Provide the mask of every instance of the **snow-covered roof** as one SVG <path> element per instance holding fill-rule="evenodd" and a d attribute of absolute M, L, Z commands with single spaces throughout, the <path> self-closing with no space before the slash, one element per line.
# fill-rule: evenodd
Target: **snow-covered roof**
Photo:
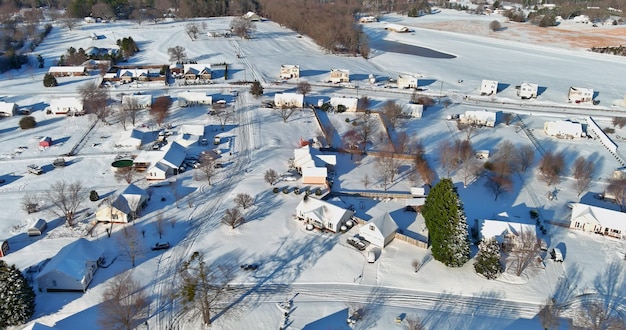
<path fill-rule="evenodd" d="M 548 122 L 544 123 L 544 130 L 547 135 L 555 136 L 558 135 L 564 135 L 568 136 L 579 137 L 583 136 L 583 129 L 581 123 L 573 122 L 565 120 L 560 120 L 558 121 Z"/>
<path fill-rule="evenodd" d="M 279 107 L 284 105 L 287 106 L 291 106 L 302 107 L 304 102 L 304 95 L 296 93 L 276 93 L 274 97 L 274 103 Z"/>
<path fill-rule="evenodd" d="M 134 101 L 137 105 L 145 107 L 151 106 L 152 104 L 152 95 L 148 94 L 133 94 L 131 95 L 123 95 L 122 98 L 122 105 L 125 105 L 129 103 Z"/>
<path fill-rule="evenodd" d="M 508 234 L 512 234 L 518 236 L 525 231 L 531 231 L 536 234 L 536 225 L 532 224 L 527 224 L 516 222 L 505 221 L 499 220 L 489 220 L 485 219 L 481 221 L 480 231 L 482 239 L 495 238 L 498 242 L 502 243 L 505 235 Z"/>
<path fill-rule="evenodd" d="M 119 69 L 117 75 L 119 77 L 124 77 L 137 78 L 143 76 L 148 76 L 149 74 L 149 70 L 147 69 Z"/>
<path fill-rule="evenodd" d="M 330 104 L 334 107 L 338 107 L 336 106 L 342 105 L 349 109 L 351 108 L 356 109 L 358 103 L 358 99 L 354 97 L 331 97 L 330 102 Z"/>
<path fill-rule="evenodd" d="M 288 70 L 296 69 L 299 70 L 299 65 L 295 65 L 283 64 L 282 66 L 281 64 L 281 69 Z"/>
<path fill-rule="evenodd" d="M 396 233 L 398 226 L 389 213 L 385 213 L 385 215 L 381 217 L 375 217 L 370 220 L 367 224 L 372 224 L 376 226 L 381 233 L 383 237 L 387 237 L 392 234 Z"/>
<path fill-rule="evenodd" d="M 87 69 L 83 66 L 51 66 L 48 71 L 50 73 L 81 73 L 85 71 Z"/>
<path fill-rule="evenodd" d="M 66 109 L 82 111 L 83 109 L 83 102 L 81 98 L 73 97 L 63 97 L 59 98 L 53 99 L 50 102 L 50 107 L 54 110 L 62 109 Z"/>
<path fill-rule="evenodd" d="M 352 214 L 353 212 L 351 211 L 332 204 L 328 202 L 324 201 L 311 197 L 307 197 L 301 201 L 296 208 L 296 210 L 309 218 L 319 221 L 323 223 L 332 222 L 339 220 L 347 213 Z"/>
<path fill-rule="evenodd" d="M 186 156 L 186 151 L 184 147 L 180 144 L 176 142 L 172 142 L 167 150 L 163 158 L 160 162 L 172 168 L 179 168 L 183 162 Z"/>
<path fill-rule="evenodd" d="M 303 168 L 302 169 L 302 176 L 305 177 L 321 177 L 326 178 L 327 176 L 327 168 L 325 167 L 305 167 Z"/>
<path fill-rule="evenodd" d="M 136 147 L 141 146 L 145 132 L 139 129 L 135 128 L 129 131 L 124 131 L 119 141 L 119 144 L 123 146 L 132 146 Z"/>
<path fill-rule="evenodd" d="M 410 30 L 410 28 L 408 26 L 391 23 L 386 23 L 384 28 L 387 30 L 389 30 L 397 32 L 409 32 Z"/>
<path fill-rule="evenodd" d="M 82 280 L 87 271 L 85 261 L 97 261 L 103 254 L 103 248 L 98 243 L 90 242 L 84 238 L 80 238 L 62 248 L 46 265 L 37 276 L 38 278 L 52 272 L 60 272 L 79 281 Z"/>
<path fill-rule="evenodd" d="M 136 211 L 139 207 L 148 197 L 146 191 L 131 183 L 118 197 L 113 203 L 113 206 L 119 210 L 127 214 L 131 211 Z"/>
<path fill-rule="evenodd" d="M 0 112 L 8 113 L 9 114 L 13 114 L 15 108 L 17 107 L 16 103 L 0 101 Z"/>
<path fill-rule="evenodd" d="M 496 122 L 496 120 L 498 112 L 493 112 L 485 110 L 476 110 L 478 111 L 467 110 L 464 115 L 464 119 L 469 120 L 473 120 L 491 122 Z"/>
<path fill-rule="evenodd" d="M 147 150 L 140 152 L 134 160 L 134 163 L 150 164 L 154 164 L 156 163 L 163 158 L 166 152 L 165 150 Z"/>
<path fill-rule="evenodd" d="M 193 74 L 198 75 L 206 73 L 211 73 L 211 65 L 209 64 L 184 64 L 183 67 L 183 73 L 186 74 Z"/>
<path fill-rule="evenodd" d="M 205 126 L 201 124 L 182 124 L 180 128 L 179 133 L 182 134 L 188 134 L 198 136 L 203 136 L 205 131 Z"/>
<path fill-rule="evenodd" d="M 585 222 L 599 225 L 605 228 L 617 229 L 626 232 L 626 214 L 621 212 L 589 205 L 580 203 L 574 203 L 572 209 L 571 222 Z"/>
<path fill-rule="evenodd" d="M 21 329 L 24 330 L 54 330 L 59 329 L 54 327 L 48 326 L 38 322 L 33 322 L 35 323 L 30 324 L 23 328 Z"/>
<path fill-rule="evenodd" d="M 300 148 L 294 149 L 294 165 L 301 168 L 316 167 L 325 167 L 326 164 L 332 165 L 336 165 L 336 155 L 328 155 L 322 154 L 318 149 L 312 148 L 309 144 Z"/>
<path fill-rule="evenodd" d="M 199 92 L 185 91 L 178 94 L 178 99 L 180 103 L 180 101 L 187 102 L 194 102 L 209 101 L 206 103 L 210 103 L 213 97 L 209 95 L 205 92 Z"/>

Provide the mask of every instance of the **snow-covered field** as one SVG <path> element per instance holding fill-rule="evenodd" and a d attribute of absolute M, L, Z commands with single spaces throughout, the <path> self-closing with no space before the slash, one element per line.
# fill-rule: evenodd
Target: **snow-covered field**
<path fill-rule="evenodd" d="M 358 232 L 357 227 L 344 234 L 324 234 L 308 231 L 292 217 L 301 198 L 294 194 L 273 193 L 262 177 L 268 168 L 284 173 L 300 138 L 309 139 L 321 134 L 312 110 L 296 111 L 286 123 L 270 109 L 261 108 L 261 100 L 273 98 L 275 92 L 294 91 L 296 82 L 276 83 L 280 64 L 300 64 L 301 78 L 314 86 L 306 101 L 315 104 L 320 97 L 368 95 L 378 106 L 388 99 L 407 102 L 412 94 L 367 83 L 368 74 L 375 74 L 379 82 L 402 73 L 420 74 L 428 83 L 425 94 L 453 101 L 447 109 L 439 104 L 426 110 L 422 119 L 403 119 L 397 129 L 423 141 L 427 158 L 442 178 L 445 174 L 437 162 L 437 142 L 464 136 L 445 116 L 480 109 L 512 111 L 520 115 L 510 124 L 476 130 L 470 138 L 475 148 L 494 150 L 504 139 L 518 144 L 530 144 L 529 136 L 518 128 L 520 118 L 544 150 L 564 151 L 570 164 L 579 156 L 596 159 L 597 173 L 590 192 L 600 193 L 619 162 L 596 140 L 561 140 L 544 135 L 543 122 L 564 118 L 579 120 L 592 115 L 602 127 L 612 126 L 609 118 L 622 115 L 626 58 L 490 37 L 489 33 L 470 35 L 422 28 L 417 26 L 457 19 L 491 21 L 494 17 L 472 16 L 446 10 L 420 19 L 393 15 L 363 27 L 374 41 L 386 40 L 424 47 L 456 56 L 452 59 L 429 58 L 373 49 L 371 59 L 328 55 L 307 38 L 271 22 L 257 22 L 253 40 L 202 37 L 191 42 L 184 31 L 185 21 L 138 25 L 127 22 L 82 25 L 71 31 L 57 27 L 34 52 L 43 56 L 47 67 L 3 73 L 0 84 L 4 101 L 18 103 L 20 107 L 32 107 L 38 126 L 31 130 L 20 130 L 17 117 L 0 119 L 1 207 L 0 240 L 8 240 L 11 248 L 4 260 L 24 269 L 42 262 L 74 239 L 85 236 L 103 246 L 110 267 L 99 269 L 85 294 L 37 292 L 36 321 L 62 329 L 75 329 L 85 323 L 97 328 L 98 309 L 107 280 L 131 269 L 130 259 L 119 251 L 120 224 L 109 239 L 102 224 L 88 234 L 97 204 L 85 198 L 79 212 L 80 225 L 69 230 L 53 212 L 52 203 L 41 197 L 41 211 L 29 215 L 19 207 L 23 195 L 45 192 L 52 182 L 80 180 L 88 190 L 95 189 L 102 196 L 111 196 L 126 186 L 113 177 L 110 164 L 118 154 L 132 151 L 115 147 L 124 132 L 112 117 L 108 126 L 89 117 L 46 116 L 44 109 L 53 97 L 76 95 L 76 88 L 95 77 L 59 78 L 58 88 L 42 88 L 42 76 L 69 47 L 111 47 L 116 39 L 131 35 L 141 49 L 129 64 L 168 64 L 167 48 L 183 45 L 189 58 L 200 63 L 230 63 L 228 81 L 218 70 L 214 85 L 202 87 L 140 85 L 110 88 L 111 98 L 119 102 L 121 94 L 139 91 L 156 96 L 176 94 L 184 89 L 205 91 L 217 99 L 226 99 L 237 111 L 237 117 L 221 132 L 218 121 L 203 107 L 173 108 L 166 122 L 176 127 L 185 124 L 204 124 L 208 138 L 218 134 L 223 138 L 220 146 L 226 165 L 211 182 L 195 180 L 193 169 L 177 176 L 171 187 L 150 187 L 151 199 L 139 219 L 132 226 L 145 233 L 143 252 L 132 275 L 144 285 L 152 300 L 147 323 L 149 329 L 167 329 L 172 323 L 183 329 L 199 329 L 199 319 L 178 318 L 164 301 L 179 261 L 195 251 L 204 252 L 208 262 L 231 264 L 259 263 L 258 271 L 239 271 L 233 284 L 245 289 L 234 307 L 214 319 L 215 329 L 276 329 L 284 320 L 275 303 L 292 297 L 296 308 L 289 318 L 289 329 L 347 329 L 348 309 L 358 305 L 366 306 L 367 314 L 356 326 L 363 329 L 401 329 L 404 325 L 395 323 L 396 315 L 419 316 L 429 329 L 527 329 L 541 326 L 536 315 L 540 305 L 566 281 L 577 283 L 574 293 L 601 292 L 607 265 L 624 257 L 623 241 L 549 226 L 545 239 L 550 246 L 567 246 L 563 265 L 547 260 L 517 277 L 511 270 L 492 282 L 476 275 L 471 261 L 460 269 L 450 269 L 431 259 L 415 274 L 410 263 L 427 258 L 428 251 L 395 239 L 372 265 L 366 262 L 366 254 L 346 244 L 346 238 Z M 493 201 L 481 178 L 464 189 L 461 174 L 453 176 L 464 204 L 470 227 L 475 219 L 491 219 L 504 212 L 515 218 L 528 221 L 529 209 L 539 209 L 544 219 L 567 223 L 570 215 L 566 203 L 578 200 L 570 176 L 563 178 L 555 201 L 546 199 L 547 187 L 534 176 L 535 167 L 515 180 L 514 190 Z M 416 213 L 404 212 L 403 200 L 343 198 L 344 206 L 356 205 L 356 215 L 366 220 L 390 212 L 404 223 L 413 223 Z M 367 157 L 356 162 L 340 154 L 335 189 L 364 190 L 363 175 L 375 176 L 374 160 Z M 242 191 L 255 197 L 255 205 L 244 213 L 248 222 L 234 230 L 219 223 L 225 209 L 234 206 L 233 197 Z M 569 86 L 592 88 L 599 93 L 600 105 L 574 105 L 566 103 Z M 535 82 L 546 89 L 537 100 L 519 102 L 514 87 L 524 81 Z M 354 88 L 342 88 L 323 83 L 332 67 L 350 70 Z M 478 97 L 481 79 L 495 79 L 508 86 L 495 97 Z M 257 100 L 247 93 L 248 88 L 228 83 L 256 79 L 264 83 L 265 95 Z M 51 222 L 45 235 L 31 238 L 24 233 L 39 217 Z M 50 162 L 78 145 L 78 151 L 65 168 L 54 168 Z M 409 34 L 392 34 L 383 29 L 385 21 L 416 27 Z M 231 18 L 205 19 L 209 31 L 226 30 Z M 328 114 L 339 134 L 350 128 L 344 119 L 351 114 Z M 408 191 L 410 185 L 403 170 L 389 191 Z M 163 239 L 159 239 L 155 223 L 159 215 L 169 220 Z M 57 142 L 47 150 L 38 149 L 40 136 L 50 136 Z M 615 209 L 615 205 L 594 200 L 591 193 L 583 195 L 581 201 Z M 168 241 L 173 247 L 166 251 L 151 251 L 149 247 L 158 241 Z M 45 173 L 37 177 L 25 171 L 28 164 L 40 165 Z M 622 147 L 626 131 L 619 128 L 611 137 Z M 143 114 L 137 125 L 155 126 L 149 114 Z M 382 148 L 386 141 L 375 138 L 371 149 Z M 303 187 L 300 182 L 284 182 L 277 186 Z M 87 38 L 93 31 L 102 37 L 98 41 Z M 136 183 L 145 188 L 149 184 L 141 177 Z M 383 190 L 378 181 L 369 190 Z M 517 31 L 511 24 L 506 33 Z"/>

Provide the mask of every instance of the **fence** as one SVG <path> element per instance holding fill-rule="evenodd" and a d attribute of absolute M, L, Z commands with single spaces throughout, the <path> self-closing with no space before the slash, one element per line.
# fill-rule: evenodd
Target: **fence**
<path fill-rule="evenodd" d="M 399 233 L 395 233 L 394 239 L 398 239 L 421 248 L 428 249 L 428 245 L 427 243 Z"/>

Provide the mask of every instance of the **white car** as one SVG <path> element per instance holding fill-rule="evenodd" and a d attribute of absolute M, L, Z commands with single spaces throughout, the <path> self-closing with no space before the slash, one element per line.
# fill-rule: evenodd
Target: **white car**
<path fill-rule="evenodd" d="M 287 181 L 295 181 L 298 179 L 294 176 L 286 176 L 282 178 L 284 179 L 282 180 Z"/>

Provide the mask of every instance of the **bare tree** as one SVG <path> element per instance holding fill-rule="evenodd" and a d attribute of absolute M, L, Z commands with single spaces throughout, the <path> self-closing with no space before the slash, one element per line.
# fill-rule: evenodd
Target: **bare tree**
<path fill-rule="evenodd" d="M 612 119 L 612 123 L 614 127 L 618 127 L 619 125 L 619 128 L 624 128 L 622 127 L 626 126 L 626 118 L 624 117 L 613 117 Z"/>
<path fill-rule="evenodd" d="M 169 59 L 170 61 L 180 63 L 180 62 L 184 62 L 187 58 L 187 56 L 185 48 L 181 46 L 177 46 L 169 48 L 168 49 L 167 53 L 168 51 Z"/>
<path fill-rule="evenodd" d="M 108 93 L 105 89 L 94 83 L 89 82 L 78 87 L 78 92 L 82 98 L 83 102 L 83 108 L 85 109 L 85 113 L 94 113 L 99 120 L 104 120 L 108 114 L 110 109 L 107 107 Z"/>
<path fill-rule="evenodd" d="M 361 96 L 357 101 L 357 111 L 368 111 L 366 110 L 370 107 L 371 101 L 368 96 Z"/>
<path fill-rule="evenodd" d="M 617 313 L 612 311 L 600 301 L 588 301 L 583 303 L 582 307 L 579 310 L 576 320 L 579 322 L 583 329 L 598 330 L 623 330 L 626 326 L 624 320 Z"/>
<path fill-rule="evenodd" d="M 129 122 L 129 113 L 121 107 L 114 113 L 116 113 L 118 121 L 124 130 L 126 130 Z"/>
<path fill-rule="evenodd" d="M 471 137 L 471 136 L 475 129 L 475 125 L 457 120 L 457 129 L 462 132 L 464 132 L 466 136 L 465 136 L 468 141 Z"/>
<path fill-rule="evenodd" d="M 235 196 L 234 200 L 235 204 L 243 208 L 244 210 L 249 207 L 253 205 L 254 205 L 254 198 L 248 194 L 246 193 L 239 193 Z"/>
<path fill-rule="evenodd" d="M 66 13 L 65 15 L 60 18 L 61 21 L 63 26 L 67 28 L 68 30 L 72 31 L 74 27 L 78 24 L 78 21 L 73 17 Z"/>
<path fill-rule="evenodd" d="M 458 140 L 454 143 L 458 145 L 456 148 L 458 151 L 458 159 L 461 163 L 461 168 L 464 182 L 464 186 L 467 187 L 468 183 L 477 177 L 480 173 L 481 166 L 476 158 L 474 149 L 469 140 L 459 141 Z"/>
<path fill-rule="evenodd" d="M 370 179 L 368 174 L 366 173 L 363 177 L 361 181 L 363 184 L 365 189 L 369 188 L 368 187 L 371 183 Z"/>
<path fill-rule="evenodd" d="M 282 106 L 281 106 L 276 109 L 278 114 L 279 114 L 282 119 L 284 123 L 286 123 L 290 116 L 295 112 L 296 108 L 294 106 L 290 106 L 284 105 Z"/>
<path fill-rule="evenodd" d="M 119 245 L 124 255 L 130 258 L 132 267 L 135 267 L 136 263 L 136 259 L 143 254 L 143 250 L 141 242 L 141 238 L 135 226 L 126 226 L 122 232 L 122 236 L 119 236 L 118 239 Z"/>
<path fill-rule="evenodd" d="M 613 178 L 609 180 L 609 184 L 605 191 L 605 199 L 609 194 L 614 199 L 616 204 L 620 205 L 620 210 L 623 211 L 626 209 L 626 179 L 621 179 Z"/>
<path fill-rule="evenodd" d="M 519 165 L 520 161 L 518 150 L 512 142 L 505 140 L 498 144 L 498 149 L 494 154 L 492 158 L 492 162 L 494 165 L 494 171 L 499 175 L 508 175 L 519 171 L 520 167 Z"/>
<path fill-rule="evenodd" d="M 165 233 L 165 229 L 166 225 L 163 213 L 161 210 L 156 216 L 155 223 L 156 228 L 157 232 L 159 234 L 159 238 L 160 240 Z"/>
<path fill-rule="evenodd" d="M 71 227 L 74 226 L 75 214 L 83 199 L 86 193 L 80 181 L 76 181 L 71 183 L 62 180 L 53 183 L 45 193 L 46 199 L 50 201 L 54 206 L 53 210 L 57 215 L 65 217 L 67 225 Z"/>
<path fill-rule="evenodd" d="M 510 113 L 508 112 L 503 114 L 503 121 L 507 127 L 508 126 L 509 126 L 513 120 L 514 116 L 513 113 Z"/>
<path fill-rule="evenodd" d="M 573 173 L 574 179 L 576 180 L 574 185 L 577 193 L 578 198 L 585 190 L 589 188 L 593 175 L 595 171 L 595 164 L 594 160 L 588 159 L 580 155 L 576 160 L 574 164 Z"/>
<path fill-rule="evenodd" d="M 100 17 L 106 19 L 110 19 L 114 17 L 115 17 L 115 13 L 112 8 L 110 4 L 100 1 L 99 1 L 91 7 L 91 14 L 95 17 Z"/>
<path fill-rule="evenodd" d="M 243 17 L 235 17 L 231 22 L 230 27 L 233 34 L 243 39 L 249 39 L 253 30 L 255 29 L 254 23 L 251 21 Z"/>
<path fill-rule="evenodd" d="M 142 110 L 142 106 L 139 104 L 139 100 L 137 98 L 133 97 L 123 98 L 123 95 L 122 98 L 122 110 L 125 111 L 133 126 L 136 124 L 137 117 L 139 112 Z"/>
<path fill-rule="evenodd" d="M 29 214 L 39 211 L 39 204 L 40 196 L 34 193 L 30 192 L 24 194 L 21 200 L 21 205 L 23 210 L 27 212 Z"/>
<path fill-rule="evenodd" d="M 448 177 L 450 177 L 451 173 L 459 168 L 459 164 L 458 153 L 456 149 L 456 143 L 445 140 L 443 140 L 438 144 L 439 156 L 439 160 L 442 167 L 446 172 Z"/>
<path fill-rule="evenodd" d="M 539 166 L 540 179 L 545 182 L 549 187 L 560 182 L 560 177 L 564 174 L 566 169 L 565 158 L 564 154 L 561 152 L 556 154 L 551 151 L 547 151 L 544 155 L 540 161 Z"/>
<path fill-rule="evenodd" d="M 421 319 L 417 316 L 413 316 L 415 317 L 410 317 L 406 318 L 407 330 L 425 330 L 427 329 L 425 325 Z"/>
<path fill-rule="evenodd" d="M 133 166 L 129 166 L 127 167 L 117 168 L 114 173 L 114 175 L 117 181 L 121 182 L 125 182 L 129 184 L 132 183 L 137 176 L 137 171 Z"/>
<path fill-rule="evenodd" d="M 533 164 L 535 155 L 535 151 L 533 146 L 531 145 L 522 145 L 518 147 L 519 163 L 520 169 L 519 167 L 520 172 L 526 172 L 529 167 Z"/>
<path fill-rule="evenodd" d="M 355 129 L 353 129 L 348 131 L 343 135 L 342 139 L 344 144 L 350 149 L 358 149 L 359 145 L 363 143 L 363 138 L 359 132 Z"/>
<path fill-rule="evenodd" d="M 264 180 L 268 183 L 273 186 L 277 181 L 278 180 L 278 176 L 277 172 L 273 169 L 269 169 L 265 172 L 264 176 Z"/>
<path fill-rule="evenodd" d="M 306 95 L 310 93 L 312 88 L 310 84 L 306 81 L 299 81 L 297 84 L 297 91 L 305 97 L 306 97 Z"/>
<path fill-rule="evenodd" d="M 395 148 L 396 152 L 403 153 L 410 153 L 411 151 L 411 139 L 407 133 L 405 132 L 399 132 L 396 136 L 395 142 L 396 140 Z"/>
<path fill-rule="evenodd" d="M 394 179 L 398 172 L 400 165 L 400 161 L 392 155 L 387 155 L 377 158 L 376 163 L 376 171 L 380 180 L 382 181 L 385 192 L 389 184 L 393 183 Z"/>
<path fill-rule="evenodd" d="M 393 128 L 395 128 L 398 122 L 398 121 L 402 114 L 402 107 L 394 101 L 393 100 L 389 100 L 383 104 L 383 109 L 382 107 L 383 112 L 385 115 L 389 120 Z"/>
<path fill-rule="evenodd" d="M 245 222 L 245 218 L 244 218 L 242 213 L 241 212 L 238 208 L 232 208 L 226 210 L 224 215 L 221 220 L 223 224 L 229 225 L 233 229 L 242 224 Z"/>
<path fill-rule="evenodd" d="M 515 270 L 516 276 L 521 276 L 522 272 L 534 261 L 539 254 L 541 246 L 541 243 L 534 230 L 522 230 L 514 239 L 509 256 L 511 263 Z"/>
<path fill-rule="evenodd" d="M 513 184 L 511 178 L 507 175 L 503 176 L 495 174 L 488 176 L 485 185 L 490 192 L 494 195 L 494 200 L 497 201 L 498 197 L 502 194 L 506 192 L 510 192 L 513 188 Z"/>
<path fill-rule="evenodd" d="M 359 113 L 358 118 L 357 132 L 359 132 L 363 139 L 364 144 L 363 145 L 363 151 L 365 151 L 367 142 L 370 142 L 372 136 L 376 131 L 376 127 L 374 119 L 372 115 L 368 112 L 362 112 L 364 113 Z"/>
<path fill-rule="evenodd" d="M 231 110 L 226 107 L 223 107 L 218 105 L 214 105 L 213 107 L 216 111 L 216 117 L 217 117 L 221 127 L 222 132 L 225 128 L 226 124 L 230 121 L 234 114 Z"/>
<path fill-rule="evenodd" d="M 213 158 L 207 155 L 202 155 L 200 159 L 200 165 L 197 169 L 205 176 L 210 186 L 211 184 L 211 178 L 216 174 L 217 170 L 215 167 L 216 162 Z"/>
<path fill-rule="evenodd" d="M 423 151 L 418 151 L 414 160 L 414 169 L 420 177 L 423 183 L 430 185 L 433 183 L 436 177 L 435 171 L 431 168 L 427 161 L 424 157 Z M 421 143 L 417 143 L 418 150 L 423 150 Z M 415 179 L 414 182 L 418 182 Z"/>
<path fill-rule="evenodd" d="M 199 31 L 198 25 L 194 23 L 189 23 L 185 25 L 185 31 L 192 41 L 196 40 L 198 35 Z"/>
<path fill-rule="evenodd" d="M 183 307 L 183 311 L 193 317 L 201 316 L 204 325 L 210 325 L 213 312 L 219 309 L 229 297 L 229 284 L 234 278 L 235 274 L 233 268 L 223 265 L 207 265 L 201 252 L 194 252 L 191 257 L 183 262 L 179 270 L 180 279 L 178 287 L 176 291 L 175 297 Z"/>
<path fill-rule="evenodd" d="M 558 328 L 559 324 L 559 316 L 561 311 L 556 305 L 554 299 L 548 299 L 544 305 L 541 308 L 538 315 L 541 323 L 544 329 L 548 330 L 552 328 Z"/>
<path fill-rule="evenodd" d="M 161 126 L 164 122 L 168 115 L 169 110 L 172 104 L 172 99 L 168 96 L 160 96 L 155 99 L 151 106 L 150 113 L 154 118 L 158 125 Z"/>
<path fill-rule="evenodd" d="M 127 272 L 115 277 L 113 280 L 108 282 L 102 295 L 102 302 L 98 319 L 98 322 L 104 329 L 123 330 L 137 329 L 148 315 L 148 309 L 150 302 L 147 294 L 140 284 L 140 282 L 133 278 L 131 272 Z"/>

